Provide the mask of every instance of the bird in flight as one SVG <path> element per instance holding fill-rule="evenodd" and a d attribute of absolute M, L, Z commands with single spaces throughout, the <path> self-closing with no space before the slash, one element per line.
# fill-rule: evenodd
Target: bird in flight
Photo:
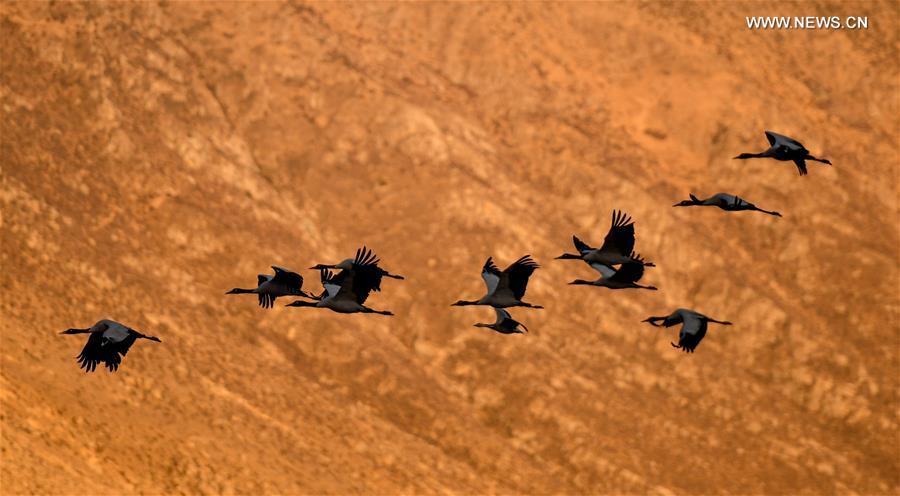
<path fill-rule="evenodd" d="M 496 321 L 493 323 L 477 323 L 473 325 L 476 327 L 488 328 L 502 334 L 523 334 L 528 332 L 527 326 L 513 319 L 507 310 L 500 308 L 494 308 L 496 315 Z"/>
<path fill-rule="evenodd" d="M 611 226 L 600 248 L 595 248 L 588 245 L 573 235 L 573 242 L 579 254 L 565 253 L 555 259 L 575 259 L 582 260 L 590 264 L 597 263 L 609 266 L 634 262 L 632 255 L 634 251 L 635 237 L 634 223 L 628 215 L 619 211 L 613 211 Z M 642 265 L 653 267 L 655 264 L 641 260 Z"/>
<path fill-rule="evenodd" d="M 760 153 L 743 153 L 733 158 L 738 159 L 763 158 L 771 158 L 781 161 L 793 161 L 796 165 L 801 176 L 807 175 L 806 160 L 816 161 L 826 164 L 831 165 L 830 161 L 826 159 L 820 159 L 812 156 L 806 148 L 798 141 L 788 137 L 769 131 L 765 131 L 766 136 L 770 144 L 770 148 Z"/>
<path fill-rule="evenodd" d="M 726 211 L 758 211 L 767 214 L 780 217 L 782 216 L 779 212 L 766 210 L 759 208 L 753 204 L 737 196 L 725 193 L 718 193 L 708 198 L 701 200 L 693 194 L 689 195 L 690 199 L 682 201 L 672 206 L 676 207 L 699 206 L 714 206 Z"/>
<path fill-rule="evenodd" d="M 395 279 L 404 280 L 403 276 L 392 274 L 378 266 L 380 261 L 373 251 L 364 247 L 357 249 L 355 258 L 350 259 L 346 259 L 336 264 L 318 264 L 312 267 L 313 270 L 334 269 L 363 271 L 367 273 L 367 277 L 371 277 L 375 282 L 373 289 L 375 291 L 381 291 L 380 283 L 383 277 L 387 277 Z"/>
<path fill-rule="evenodd" d="M 320 279 L 324 290 L 322 294 L 316 297 L 316 302 L 300 300 L 294 301 L 286 306 L 293 307 L 307 307 L 326 308 L 338 313 L 373 313 L 383 315 L 394 315 L 389 311 L 374 310 L 364 305 L 370 293 L 376 289 L 380 283 L 382 274 L 374 264 L 378 261 L 370 258 L 367 253 L 358 251 L 356 259 L 352 261 L 349 269 L 343 269 L 335 275 L 329 268 L 320 268 Z"/>
<path fill-rule="evenodd" d="M 276 299 L 285 296 L 297 296 L 310 298 L 314 298 L 302 290 L 303 280 L 303 276 L 284 268 L 272 265 L 275 275 L 258 274 L 258 287 L 251 289 L 234 288 L 225 293 L 228 294 L 258 294 L 259 305 L 264 308 L 272 308 Z"/>
<path fill-rule="evenodd" d="M 81 352 L 76 358 L 81 368 L 88 372 L 93 372 L 101 361 L 112 373 L 117 370 L 123 358 L 137 339 L 145 339 L 157 342 L 161 342 L 160 338 L 145 335 L 118 322 L 105 319 L 99 321 L 89 328 L 71 328 L 61 332 L 61 334 L 89 334 L 88 340 Z"/>
<path fill-rule="evenodd" d="M 525 255 L 502 271 L 493 263 L 492 256 L 488 258 L 483 267 L 482 274 L 487 290 L 487 294 L 478 300 L 471 301 L 459 300 L 451 306 L 482 305 L 488 305 L 498 308 L 504 308 L 518 306 L 539 309 L 544 307 L 521 301 L 526 291 L 529 278 L 539 266 L 529 255 Z"/>
<path fill-rule="evenodd" d="M 723 325 L 732 325 L 732 323 L 727 321 L 720 321 L 691 310 L 681 308 L 676 310 L 667 316 L 655 316 L 647 318 L 642 322 L 647 322 L 656 327 L 670 327 L 679 324 L 683 324 L 679 333 L 679 340 L 678 344 L 670 343 L 673 347 L 678 348 L 685 352 L 692 353 L 706 334 L 708 323 L 712 322 Z"/>
<path fill-rule="evenodd" d="M 596 280 L 590 281 L 579 279 L 575 280 L 568 284 L 577 285 L 589 285 L 614 289 L 623 289 L 632 288 L 652 290 L 658 290 L 653 286 L 644 286 L 636 283 L 643 277 L 644 271 L 644 265 L 643 258 L 638 254 L 632 252 L 631 261 L 619 265 L 619 269 L 616 269 L 612 266 L 599 263 L 588 263 L 588 265 L 598 272 L 601 276 Z"/>

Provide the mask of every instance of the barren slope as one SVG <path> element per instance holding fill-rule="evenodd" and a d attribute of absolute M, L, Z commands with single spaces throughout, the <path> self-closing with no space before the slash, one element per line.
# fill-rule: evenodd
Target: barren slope
<path fill-rule="evenodd" d="M 0 3 L 0 336 L 1 493 L 532 493 L 900 493 L 898 317 L 900 237 L 898 230 L 898 15 L 896 3 L 818 4 L 610 4 L 326 4 L 234 3 L 92 4 Z M 370 305 L 397 313 L 394 318 L 255 306 L 255 299 L 222 295 L 231 286 L 249 287 L 272 263 L 298 269 L 344 258 L 365 242 L 406 282 L 387 280 Z M 637 219 L 638 250 L 659 266 L 646 276 L 661 292 L 615 292 L 564 284 L 591 273 L 583 264 L 551 260 L 569 248 L 572 233 L 599 244 L 615 207 Z M 500 336 L 470 326 L 494 318 L 487 308 L 449 308 L 452 301 L 481 295 L 480 266 L 489 254 L 502 266 L 529 252 L 541 263 L 527 294 L 546 311 L 513 311 L 533 332 L 526 336 Z M 136 344 L 118 373 L 83 374 L 73 360 L 83 341 L 56 332 L 107 316 L 164 339 Z M 738 324 L 712 330 L 693 356 L 668 346 L 676 331 L 653 329 L 639 320 L 686 306 Z M 794 136 L 835 167 L 811 166 L 810 176 L 798 177 L 792 164 L 730 160 L 739 152 L 765 149 L 764 128 Z M 867 31 L 749 31 L 744 15 L 868 15 Z M 786 217 L 670 207 L 691 192 L 703 196 L 720 191 L 733 192 Z M 318 276 L 303 270 L 311 288 Z"/>

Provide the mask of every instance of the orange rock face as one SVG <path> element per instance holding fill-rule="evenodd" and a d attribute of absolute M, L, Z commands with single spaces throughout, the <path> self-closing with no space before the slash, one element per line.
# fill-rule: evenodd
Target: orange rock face
<path fill-rule="evenodd" d="M 0 4 L 0 297 L 2 436 L 0 491 L 6 494 L 244 493 L 305 494 L 892 493 L 900 492 L 898 439 L 900 243 L 898 231 L 898 15 L 895 3 L 535 4 L 25 3 Z M 397 316 L 344 315 L 304 308 L 260 309 L 251 296 L 224 296 L 232 286 L 248 287 L 273 263 L 301 271 L 315 290 L 319 277 L 306 267 L 343 260 L 364 243 L 406 281 L 386 280 L 368 304 Z M 570 248 L 572 234 L 599 245 L 615 208 L 637 220 L 637 250 L 657 265 L 643 279 L 661 291 L 614 291 L 565 284 L 594 274 L 581 262 L 552 260 Z M 450 302 L 481 296 L 480 266 L 490 254 L 503 266 L 529 252 L 543 267 L 532 277 L 527 299 L 547 309 L 511 311 L 532 333 L 505 337 L 471 325 L 495 318 L 487 307 L 450 308 Z M 136 343 L 117 373 L 83 374 L 74 360 L 84 340 L 57 332 L 102 318 L 117 319 L 164 341 Z M 677 329 L 656 329 L 639 321 L 684 306 L 736 324 L 712 329 L 693 356 L 670 348 Z M 765 150 L 765 128 L 792 136 L 835 166 L 813 165 L 802 179 L 790 162 L 731 160 L 738 153 Z M 867 15 L 867 30 L 749 30 L 747 15 Z M 691 193 L 706 197 L 723 190 L 785 215 L 670 207 Z"/>

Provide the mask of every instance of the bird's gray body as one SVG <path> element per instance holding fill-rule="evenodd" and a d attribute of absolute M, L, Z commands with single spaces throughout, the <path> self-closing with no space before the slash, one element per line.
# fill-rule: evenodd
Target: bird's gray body
<path fill-rule="evenodd" d="M 607 266 L 630 263 L 636 261 L 633 257 L 635 240 L 634 223 L 628 215 L 619 211 L 613 211 L 611 227 L 605 237 L 603 245 L 598 248 L 592 247 L 573 235 L 573 243 L 579 254 L 573 254 L 565 253 L 556 259 L 579 259 L 591 264 L 599 264 Z M 654 264 L 642 261 L 644 266 L 654 266 Z"/>
<path fill-rule="evenodd" d="M 316 302 L 295 301 L 287 305 L 294 307 L 308 307 L 325 308 L 338 313 L 375 313 L 383 315 L 394 315 L 390 312 L 374 310 L 364 305 L 370 293 L 378 290 L 384 271 L 380 270 L 376 265 L 378 261 L 374 254 L 364 248 L 357 251 L 356 259 L 347 264 L 342 263 L 346 268 L 335 274 L 326 266 L 320 266 L 320 279 L 324 290 L 322 294 L 315 298 Z"/>
<path fill-rule="evenodd" d="M 757 211 L 771 215 L 781 217 L 780 213 L 773 211 L 765 210 L 737 196 L 728 193 L 720 192 L 702 200 L 690 193 L 690 198 L 674 205 L 676 207 L 699 206 L 714 206 L 726 211 Z"/>
<path fill-rule="evenodd" d="M 522 334 L 528 332 L 528 329 L 521 323 L 513 319 L 508 311 L 504 309 L 495 307 L 496 318 L 495 322 L 490 324 L 482 323 L 475 324 L 476 327 L 490 328 L 496 332 L 503 334 Z"/>
<path fill-rule="evenodd" d="M 673 347 L 678 348 L 687 353 L 693 353 L 695 349 L 706 334 L 709 322 L 725 325 L 732 325 L 731 322 L 721 321 L 714 319 L 695 311 L 683 308 L 679 308 L 667 316 L 655 317 L 651 317 L 643 321 L 657 327 L 670 327 L 676 325 L 681 324 L 682 326 L 679 332 L 679 341 L 677 345 L 672 343 Z"/>
<path fill-rule="evenodd" d="M 653 286 L 644 286 L 636 283 L 642 278 L 645 271 L 643 259 L 637 254 L 632 253 L 629 261 L 620 265 L 618 269 L 606 264 L 588 262 L 588 265 L 600 274 L 599 278 L 593 281 L 589 281 L 578 279 L 570 283 L 576 285 L 588 285 L 613 289 L 641 289 L 656 290 L 657 288 Z"/>
<path fill-rule="evenodd" d="M 273 265 L 274 274 L 258 274 L 258 287 L 250 289 L 234 288 L 225 294 L 254 294 L 258 295 L 259 305 L 264 308 L 272 308 L 276 299 L 279 297 L 296 296 L 301 297 L 311 297 L 302 290 L 303 277 L 295 272 L 285 268 Z"/>
<path fill-rule="evenodd" d="M 486 305 L 498 308 L 506 308 L 520 306 L 539 309 L 544 307 L 527 303 L 522 300 L 525 294 L 529 278 L 539 266 L 530 256 L 526 255 L 522 257 L 502 271 L 495 264 L 490 256 L 485 263 L 481 274 L 487 290 L 486 294 L 478 300 L 472 301 L 465 301 L 461 300 L 455 303 L 454 306 L 474 305 Z"/>
<path fill-rule="evenodd" d="M 160 342 L 159 338 L 145 335 L 121 323 L 108 319 L 102 319 L 90 327 L 84 329 L 72 328 L 62 332 L 62 334 L 89 334 L 88 340 L 81 352 L 76 358 L 82 368 L 87 372 L 93 372 L 101 361 L 112 373 L 117 370 L 121 362 L 121 357 L 125 356 L 136 340 L 141 338 L 153 341 Z"/>
<path fill-rule="evenodd" d="M 310 268 L 319 270 L 328 269 L 338 269 L 347 271 L 354 270 L 364 275 L 364 277 L 372 281 L 372 291 L 378 292 L 382 289 L 380 285 L 383 277 L 402 280 L 405 279 L 403 276 L 390 273 L 379 266 L 380 261 L 373 251 L 365 246 L 358 249 L 354 258 L 345 259 L 336 264 L 318 264 Z"/>
<path fill-rule="evenodd" d="M 767 130 L 765 134 L 770 144 L 770 148 L 760 153 L 743 153 L 734 158 L 739 159 L 762 158 L 770 158 L 781 161 L 793 161 L 797 167 L 800 176 L 807 175 L 806 161 L 809 160 L 831 165 L 830 160 L 817 158 L 811 155 L 807 149 L 798 141 L 792 138 Z"/>

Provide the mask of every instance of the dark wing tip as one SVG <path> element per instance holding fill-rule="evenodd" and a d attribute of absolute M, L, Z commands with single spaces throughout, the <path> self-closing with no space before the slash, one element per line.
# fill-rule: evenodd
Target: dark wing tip
<path fill-rule="evenodd" d="M 619 210 L 613 210 L 613 221 L 612 225 L 614 228 L 619 227 L 626 227 L 633 223 L 631 217 L 623 211 Z"/>
<path fill-rule="evenodd" d="M 379 261 L 373 251 L 364 246 L 362 249 L 362 256 L 360 257 L 358 256 L 356 260 L 359 265 L 376 265 Z"/>
<path fill-rule="evenodd" d="M 490 255 L 483 266 L 483 272 L 485 271 L 495 273 L 497 273 L 501 271 L 499 269 L 494 262 L 492 257 Z"/>
<path fill-rule="evenodd" d="M 530 267 L 535 269 L 540 268 L 540 265 L 532 258 L 530 254 L 527 254 L 522 257 L 515 262 L 514 262 L 513 266 L 519 266 Z"/>

